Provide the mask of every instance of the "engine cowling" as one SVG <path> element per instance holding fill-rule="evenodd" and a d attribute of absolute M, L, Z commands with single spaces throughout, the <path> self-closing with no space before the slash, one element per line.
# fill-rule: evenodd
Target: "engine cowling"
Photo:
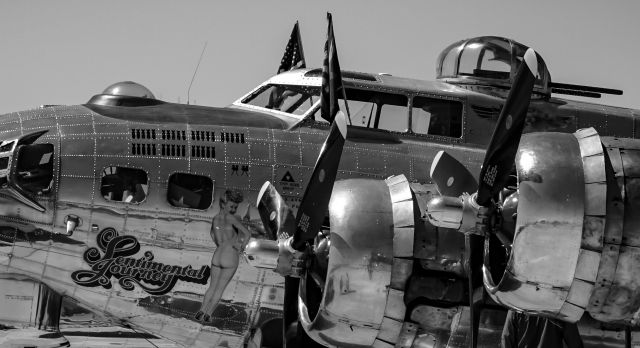
<path fill-rule="evenodd" d="M 321 294 L 312 288 L 316 285 L 309 272 L 302 280 L 299 294 L 299 317 L 302 325 L 312 339 L 329 346 L 369 346 L 392 347 L 401 335 L 405 313 L 405 306 L 403 300 L 405 284 L 412 267 L 412 261 L 401 257 L 410 257 L 413 253 L 414 203 L 409 185 L 404 176 L 397 176 L 384 181 L 368 179 L 352 179 L 336 182 L 329 207 L 331 229 L 329 254 L 324 285 Z"/>
<path fill-rule="evenodd" d="M 598 321 L 634 323 L 639 315 L 640 301 L 640 214 L 640 140 L 601 137 L 591 127 L 572 134 L 556 133 L 534 133 L 523 136 L 516 161 L 518 176 L 518 196 L 517 219 L 511 253 L 505 268 L 498 266 L 485 255 L 484 282 L 489 294 L 496 302 L 524 312 L 576 322 L 586 310 Z M 490 244 L 495 239 L 487 239 Z"/>

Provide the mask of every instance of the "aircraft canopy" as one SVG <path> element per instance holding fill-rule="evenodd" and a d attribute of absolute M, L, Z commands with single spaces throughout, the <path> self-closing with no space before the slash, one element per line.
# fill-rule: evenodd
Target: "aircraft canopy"
<path fill-rule="evenodd" d="M 443 50 L 437 59 L 436 74 L 438 79 L 450 83 L 465 85 L 479 85 L 503 87 L 510 87 L 514 79 L 520 64 L 528 47 L 511 39 L 491 36 L 484 36 L 459 41 L 452 44 Z M 551 81 L 550 74 L 543 59 L 538 55 L 538 79 L 535 85 L 534 92 L 545 94 L 551 94 L 549 85 Z"/>

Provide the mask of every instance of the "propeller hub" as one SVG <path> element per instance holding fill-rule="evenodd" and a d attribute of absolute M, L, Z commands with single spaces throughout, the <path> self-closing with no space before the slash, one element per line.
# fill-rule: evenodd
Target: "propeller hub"
<path fill-rule="evenodd" d="M 502 222 L 501 230 L 503 235 L 507 237 L 510 246 L 514 236 L 517 216 L 517 212 L 519 196 L 518 192 L 514 192 L 506 197 L 503 201 L 501 210 Z"/>

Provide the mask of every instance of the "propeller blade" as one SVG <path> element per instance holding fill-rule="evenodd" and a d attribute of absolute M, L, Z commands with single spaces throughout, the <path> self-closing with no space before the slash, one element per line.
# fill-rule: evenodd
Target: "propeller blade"
<path fill-rule="evenodd" d="M 477 199 L 477 203 L 482 206 L 487 206 L 495 195 L 504 187 L 513 166 L 519 143 L 524 127 L 527 112 L 537 72 L 537 54 L 532 49 L 528 49 L 524 56 L 524 62 L 520 66 L 513 84 L 500 115 L 490 142 L 480 174 Z"/>
<path fill-rule="evenodd" d="M 322 112 L 322 116 L 327 118 L 337 111 L 333 120 L 329 134 L 321 149 L 311 177 L 305 189 L 295 220 L 295 230 L 291 239 L 291 248 L 300 251 L 304 251 L 309 241 L 314 239 L 322 226 L 331 196 L 340 160 L 346 137 L 347 127 L 344 114 L 338 109 L 336 93 L 338 89 L 342 84 L 333 34 L 331 17 L 328 13 L 328 32 L 325 65 L 327 69 L 323 69 L 323 73 L 331 71 L 328 78 L 323 78 L 322 89 L 323 102 L 322 109 L 327 109 Z M 298 295 L 300 280 L 286 276 L 285 281 L 284 310 L 284 325 L 285 343 L 287 340 L 287 331 L 298 319 Z M 319 345 L 308 338 L 303 328 L 299 327 L 296 336 L 296 346 L 314 347 Z M 334 104 L 332 108 L 325 105 L 325 101 Z M 329 115 L 324 113 L 324 111 L 330 111 Z M 328 56 L 331 50 L 332 55 Z"/>
<path fill-rule="evenodd" d="M 347 127 L 345 117 L 342 112 L 338 112 L 332 125 L 328 136 L 321 150 L 310 180 L 306 188 L 299 208 L 296 217 L 296 229 L 293 236 L 292 247 L 297 250 L 303 250 L 307 242 L 314 239 L 321 227 L 329 203 L 347 133 Z"/>
<path fill-rule="evenodd" d="M 291 325 L 297 324 L 298 318 L 298 290 L 300 282 L 299 278 L 291 277 L 285 277 L 284 290 L 283 317 L 283 343 L 285 348 L 287 345 L 287 341 L 290 341 L 293 337 L 292 329 L 294 329 Z M 300 327 L 296 327 L 295 329 L 305 331 Z M 295 342 L 291 342 L 293 347 L 296 346 Z"/>
<path fill-rule="evenodd" d="M 458 197 L 464 193 L 472 193 L 476 191 L 478 187 L 475 177 L 471 174 L 465 166 L 453 157 L 444 151 L 439 151 L 434 158 L 430 171 L 430 176 L 435 183 L 441 195 L 453 197 Z"/>
<path fill-rule="evenodd" d="M 272 238 L 287 239 L 293 234 L 292 247 L 298 250 L 304 250 L 306 243 L 317 235 L 323 221 L 330 199 L 346 137 L 347 127 L 343 112 L 338 112 L 332 125 L 328 136 L 321 150 L 310 180 L 306 188 L 295 220 L 293 219 L 291 211 L 281 196 L 270 182 L 265 182 L 258 195 L 257 206 L 265 229 Z M 285 276 L 283 315 L 283 330 L 284 346 L 288 340 L 295 347 L 302 341 L 307 347 L 321 347 L 306 335 L 302 328 L 298 328 L 294 336 L 291 331 L 298 322 L 298 291 L 300 284 L 299 278 Z"/>
<path fill-rule="evenodd" d="M 292 212 L 282 197 L 273 185 L 267 180 L 263 185 L 258 195 L 257 202 L 258 210 L 265 230 L 272 240 L 287 240 L 295 230 L 295 221 Z M 299 278 L 289 276 L 285 276 L 284 283 L 283 324 L 282 331 L 283 347 L 298 347 L 305 338 L 303 329 L 297 327 L 298 313 L 298 290 L 300 282 Z M 306 342 L 310 348 L 314 342 L 307 338 Z"/>
<path fill-rule="evenodd" d="M 267 180 L 263 185 L 258 195 L 257 204 L 259 214 L 266 232 L 272 240 L 283 239 L 288 239 L 295 229 L 295 221 L 291 210 L 274 186 Z"/>
<path fill-rule="evenodd" d="M 470 234 L 465 234 L 465 252 L 468 264 L 468 295 L 470 311 L 471 338 L 470 345 L 471 348 L 475 348 L 477 347 L 483 290 L 481 280 L 481 270 L 477 265 L 482 265 L 483 249 L 483 243 L 484 239 L 482 236 Z M 479 283 L 478 287 L 475 286 Z"/>

